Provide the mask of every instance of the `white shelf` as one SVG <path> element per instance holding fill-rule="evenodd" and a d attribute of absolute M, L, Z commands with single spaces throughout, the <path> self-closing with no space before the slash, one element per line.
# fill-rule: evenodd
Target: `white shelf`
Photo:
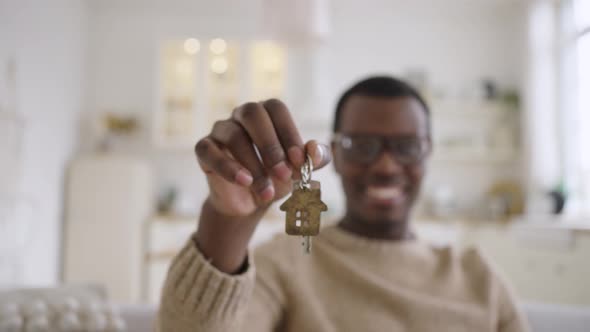
<path fill-rule="evenodd" d="M 518 115 L 518 110 L 507 104 L 499 102 L 460 100 L 436 100 L 431 102 L 432 115 L 435 117 L 440 116 L 467 117 L 496 117 L 506 115 Z"/>
<path fill-rule="evenodd" d="M 431 160 L 435 163 L 495 163 L 493 164 L 502 163 L 512 163 L 520 161 L 520 156 L 517 150 L 503 150 L 505 149 L 492 150 L 485 152 L 481 151 L 476 153 L 463 151 L 441 151 L 436 149 Z"/>
<path fill-rule="evenodd" d="M 508 164 L 520 161 L 520 149 L 516 146 L 519 134 L 518 119 L 519 111 L 511 106 L 501 102 L 478 101 L 472 100 L 434 100 L 432 104 L 432 110 L 434 134 L 434 149 L 433 162 L 446 163 L 475 163 Z"/>

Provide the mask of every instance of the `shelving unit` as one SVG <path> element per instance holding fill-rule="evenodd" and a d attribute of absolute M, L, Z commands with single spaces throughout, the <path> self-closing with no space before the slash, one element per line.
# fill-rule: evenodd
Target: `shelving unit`
<path fill-rule="evenodd" d="M 510 183 L 517 188 L 522 187 L 522 164 L 523 160 L 520 141 L 521 134 L 520 113 L 516 107 L 499 101 L 451 100 L 431 100 L 433 150 L 420 204 L 419 214 L 431 214 L 452 219 L 467 215 L 476 215 L 479 219 L 492 213 L 494 200 L 504 199 L 489 194 L 500 184 Z"/>
<path fill-rule="evenodd" d="M 263 100 L 273 97 L 282 98 L 285 91 L 287 64 L 287 50 L 285 46 L 276 42 L 256 40 L 248 41 L 234 41 L 217 38 L 200 40 L 189 38 L 184 40 L 178 39 L 161 40 L 157 66 L 160 70 L 156 83 L 157 96 L 155 101 L 153 135 L 155 144 L 158 148 L 169 149 L 183 149 L 192 148 L 200 132 L 208 132 L 215 121 L 228 117 L 236 106 L 248 100 Z"/>
<path fill-rule="evenodd" d="M 514 162 L 520 160 L 520 114 L 516 108 L 506 104 L 498 102 L 454 101 L 435 101 L 432 104 L 432 114 L 434 149 L 433 161 L 449 163 L 488 163 L 493 164 Z"/>

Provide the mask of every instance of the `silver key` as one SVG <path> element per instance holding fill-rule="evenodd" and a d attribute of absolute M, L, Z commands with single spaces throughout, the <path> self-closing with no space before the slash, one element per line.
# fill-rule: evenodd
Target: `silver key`
<path fill-rule="evenodd" d="M 290 235 L 296 235 L 303 236 L 302 244 L 305 253 L 309 254 L 312 248 L 311 237 L 319 234 L 320 224 L 320 213 L 328 210 L 325 203 L 321 201 L 321 190 L 319 182 L 310 180 L 313 169 L 311 158 L 307 155 L 306 162 L 302 167 L 301 172 L 302 180 L 295 184 L 292 194 L 280 207 L 281 210 L 286 212 L 286 233 Z"/>

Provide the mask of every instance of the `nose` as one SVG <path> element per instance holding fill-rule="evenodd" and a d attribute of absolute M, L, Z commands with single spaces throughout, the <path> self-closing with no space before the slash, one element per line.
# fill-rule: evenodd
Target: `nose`
<path fill-rule="evenodd" d="M 376 159 L 370 166 L 370 170 L 378 174 L 389 175 L 398 174 L 403 171 L 403 166 L 395 157 L 392 153 L 384 150 L 380 154 Z"/>

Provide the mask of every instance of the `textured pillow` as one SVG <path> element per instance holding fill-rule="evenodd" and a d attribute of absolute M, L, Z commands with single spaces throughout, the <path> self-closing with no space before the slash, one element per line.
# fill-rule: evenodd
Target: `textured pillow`
<path fill-rule="evenodd" d="M 125 332 L 125 324 L 115 309 L 106 302 L 106 296 L 102 287 L 73 285 L 55 288 L 33 289 L 20 289 L 0 290 L 0 332 L 77 332 L 81 331 L 98 332 Z"/>

